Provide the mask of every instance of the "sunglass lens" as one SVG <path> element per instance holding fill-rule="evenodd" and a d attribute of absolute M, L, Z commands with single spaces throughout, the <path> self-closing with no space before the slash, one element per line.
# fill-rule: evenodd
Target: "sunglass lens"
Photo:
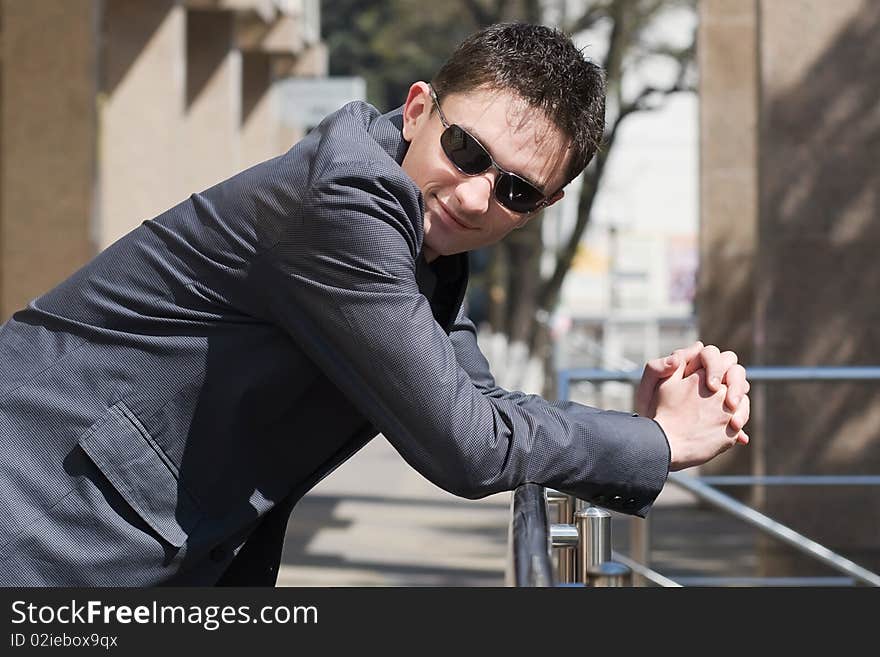
<path fill-rule="evenodd" d="M 441 145 L 444 151 L 453 164 L 463 172 L 470 175 L 481 173 L 491 166 L 491 159 L 483 147 L 463 129 L 456 125 L 451 125 L 441 134 Z"/>
<path fill-rule="evenodd" d="M 544 198 L 543 194 L 530 183 L 519 177 L 508 173 L 499 176 L 495 189 L 495 196 L 500 204 L 517 213 L 525 213 L 533 211 L 539 207 Z"/>

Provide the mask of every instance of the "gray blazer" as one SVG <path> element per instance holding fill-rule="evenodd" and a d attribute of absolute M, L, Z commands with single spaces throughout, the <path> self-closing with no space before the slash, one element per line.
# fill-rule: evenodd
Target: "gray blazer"
<path fill-rule="evenodd" d="M 384 116 L 365 103 L 352 103 L 335 113 L 287 153 L 256 166 L 186 200 L 130 232 L 65 281 L 15 314 L 0 332 L 0 585 L 185 585 L 274 583 L 288 516 L 297 499 L 380 431 L 423 476 L 450 492 L 473 499 L 535 481 L 627 513 L 645 514 L 666 480 L 669 458 L 667 439 L 653 420 L 498 389 L 477 346 L 473 324 L 459 311 L 468 275 L 465 256 L 442 258 L 429 268 L 422 259 L 423 211 L 421 193 L 399 166 L 405 150 L 399 110 Z"/>

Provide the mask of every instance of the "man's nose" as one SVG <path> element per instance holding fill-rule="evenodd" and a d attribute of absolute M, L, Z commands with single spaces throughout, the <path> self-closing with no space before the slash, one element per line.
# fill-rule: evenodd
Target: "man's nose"
<path fill-rule="evenodd" d="M 475 176 L 463 177 L 456 186 L 455 193 L 459 208 L 469 214 L 480 214 L 486 212 L 491 201 L 492 191 L 494 183 L 494 175 L 488 173 Z"/>

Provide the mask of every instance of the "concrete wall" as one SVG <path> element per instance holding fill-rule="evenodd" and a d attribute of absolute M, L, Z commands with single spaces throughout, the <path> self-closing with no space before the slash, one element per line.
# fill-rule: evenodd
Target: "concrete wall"
<path fill-rule="evenodd" d="M 880 150 L 880 3 L 869 0 L 766 0 L 732 3 L 719 1 L 703 2 L 701 91 L 704 108 L 702 147 L 704 267 L 713 273 L 703 280 L 700 315 L 706 335 L 749 353 L 749 364 L 808 366 L 823 365 L 876 365 L 880 360 L 880 308 L 876 301 L 880 280 L 880 261 L 876 254 L 880 238 L 880 168 L 876 167 Z M 880 468 L 880 384 L 772 384 L 757 392 L 751 446 L 753 472 L 770 474 L 875 474 Z M 870 487 L 780 489 L 768 487 L 755 496 L 769 514 L 873 569 L 880 570 L 880 496 Z M 761 556 L 766 574 L 804 573 L 802 562 L 769 543 Z M 748 103 L 748 73 L 729 89 L 725 82 L 747 68 L 757 70 Z M 727 248 L 742 255 L 751 275 L 743 275 L 724 253 Z M 734 7 L 742 9 L 742 25 L 736 37 L 732 26 Z M 731 173 L 739 171 L 747 182 L 717 174 L 726 167 Z M 723 113 L 730 113 L 732 124 L 723 128 Z M 757 182 L 757 222 L 755 216 L 754 178 Z M 727 263 L 727 272 L 715 272 L 719 263 Z M 758 125 L 749 124 L 756 108 Z M 751 56 L 743 43 L 755 44 Z M 711 58 L 713 50 L 728 56 Z"/>

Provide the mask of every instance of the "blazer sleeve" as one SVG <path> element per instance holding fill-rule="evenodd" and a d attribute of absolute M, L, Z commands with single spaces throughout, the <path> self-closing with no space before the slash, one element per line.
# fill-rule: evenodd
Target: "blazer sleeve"
<path fill-rule="evenodd" d="M 333 167 L 315 181 L 279 240 L 260 258 L 259 294 L 264 295 L 270 314 L 310 356 L 323 372 L 376 427 L 411 466 L 441 488 L 463 497 L 476 498 L 532 482 L 563 490 L 613 509 L 644 515 L 665 483 L 670 455 L 665 437 L 656 422 L 629 414 L 599 410 L 568 402 L 552 404 L 538 397 L 497 389 L 464 319 L 451 339 L 434 319 L 427 299 L 418 291 L 414 265 L 421 245 L 422 198 L 405 173 L 364 163 Z"/>

